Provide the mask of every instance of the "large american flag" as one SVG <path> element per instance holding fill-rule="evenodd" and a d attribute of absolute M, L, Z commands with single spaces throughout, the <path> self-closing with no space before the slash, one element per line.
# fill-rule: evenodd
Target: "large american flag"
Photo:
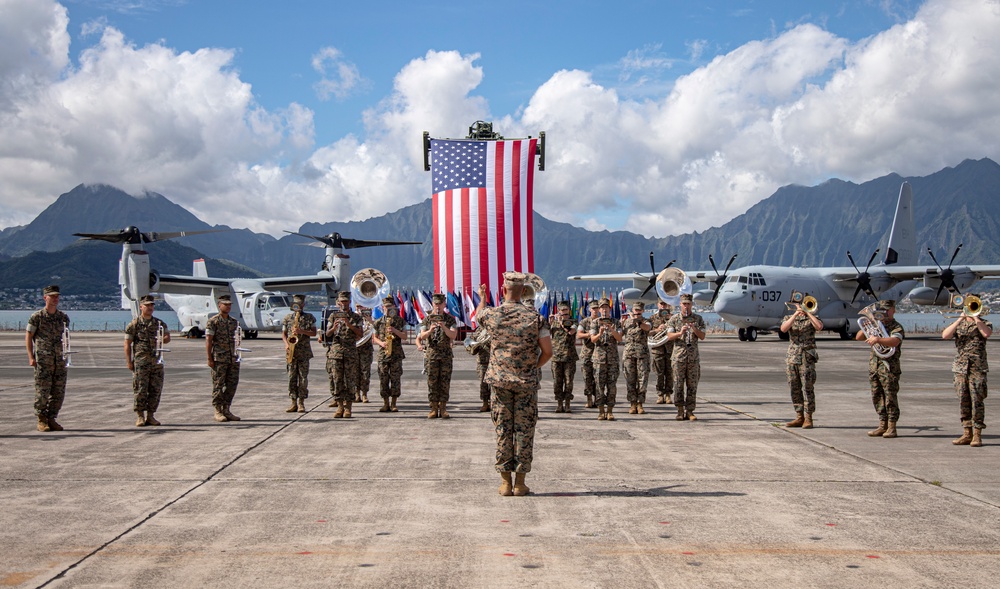
<path fill-rule="evenodd" d="M 532 189 L 537 139 L 504 141 L 431 140 L 433 199 L 433 235 L 435 251 L 435 289 L 444 292 L 475 292 L 480 284 L 488 284 L 491 292 L 496 292 L 502 283 L 502 273 L 509 270 L 533 272 L 533 222 Z"/>

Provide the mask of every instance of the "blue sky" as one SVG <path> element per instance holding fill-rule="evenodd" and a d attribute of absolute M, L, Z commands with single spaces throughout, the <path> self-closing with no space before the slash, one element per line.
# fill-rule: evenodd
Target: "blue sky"
<path fill-rule="evenodd" d="M 109 183 L 135 194 L 160 192 L 207 220 L 276 234 L 310 221 L 364 219 L 428 198 L 431 177 L 420 169 L 419 133 L 426 130 L 436 137 L 461 137 L 475 119 L 490 120 L 507 137 L 548 132 L 547 171 L 536 175 L 536 210 L 550 218 L 594 229 L 625 229 L 656 236 L 700 230 L 726 222 L 787 183 L 816 184 L 832 176 L 860 182 L 890 172 L 920 176 L 969 158 L 1000 157 L 1000 110 L 995 105 L 1000 85 L 1000 10 L 995 0 L 761 2 L 390 2 L 115 0 L 0 0 L 0 95 L 0 227 L 24 223 L 77 183 Z"/>

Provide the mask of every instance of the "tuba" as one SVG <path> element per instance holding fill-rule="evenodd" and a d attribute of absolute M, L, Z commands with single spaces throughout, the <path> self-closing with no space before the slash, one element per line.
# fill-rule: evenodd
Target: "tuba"
<path fill-rule="evenodd" d="M 548 290 L 542 278 L 533 273 L 527 273 L 527 278 L 524 285 L 521 298 L 522 302 L 527 301 L 532 301 L 536 309 L 540 309 L 546 301 L 548 297 Z"/>
<path fill-rule="evenodd" d="M 298 336 L 294 334 L 294 330 L 298 327 L 298 323 L 302 307 L 299 303 L 293 303 L 291 309 L 295 312 L 291 323 L 291 327 L 293 332 L 287 335 L 288 350 L 286 352 L 286 364 L 291 364 L 293 359 L 294 349 L 299 340 Z"/>
<path fill-rule="evenodd" d="M 692 284 L 689 277 L 679 268 L 669 267 L 661 271 L 657 276 L 655 282 L 656 291 L 660 299 L 674 306 L 679 305 L 679 298 L 681 294 L 690 294 L 692 291 Z"/>
<path fill-rule="evenodd" d="M 884 314 L 881 310 L 876 308 L 877 303 L 873 303 L 859 311 L 858 325 L 868 338 L 872 337 L 885 338 L 889 337 L 883 322 L 884 318 Z M 896 348 L 877 344 L 871 348 L 879 358 L 885 359 L 890 357 L 895 354 Z"/>
<path fill-rule="evenodd" d="M 491 337 L 489 331 L 484 331 L 483 335 L 477 340 L 470 336 L 467 337 L 464 341 L 465 348 L 470 355 L 474 355 L 478 353 L 479 348 L 490 341 Z"/>
<path fill-rule="evenodd" d="M 353 275 L 350 284 L 351 288 L 352 300 L 356 306 L 362 306 L 370 308 L 374 308 L 380 305 L 383 298 L 387 297 L 391 289 L 389 281 L 383 272 L 372 268 L 364 268 Z"/>
<path fill-rule="evenodd" d="M 374 333 L 374 330 L 371 319 L 371 310 L 367 309 L 365 313 L 361 313 L 364 320 L 363 332 L 361 337 L 357 341 L 355 345 L 357 347 L 362 347 L 370 341 Z"/>

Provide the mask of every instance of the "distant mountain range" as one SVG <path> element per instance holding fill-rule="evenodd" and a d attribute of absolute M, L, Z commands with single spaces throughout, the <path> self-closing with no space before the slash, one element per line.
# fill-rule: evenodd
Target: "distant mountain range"
<path fill-rule="evenodd" d="M 629 232 L 590 231 L 534 214 L 535 270 L 552 287 L 566 286 L 567 275 L 649 270 L 648 252 L 655 252 L 658 267 L 675 258 L 679 267 L 690 270 L 709 268 L 708 255 L 712 253 L 721 265 L 734 253 L 739 255 L 735 267 L 752 264 L 849 266 L 845 251 L 852 250 L 860 262 L 886 243 L 900 185 L 906 179 L 913 187 L 918 249 L 932 248 L 940 260 L 947 260 L 958 243 L 966 244 L 956 263 L 997 263 L 1000 259 L 1000 165 L 988 159 L 966 161 L 928 176 L 906 178 L 892 174 L 860 184 L 833 179 L 814 187 L 786 186 L 723 225 L 700 232 L 662 238 L 648 238 Z M 145 231 L 173 231 L 227 228 L 209 225 L 160 194 L 149 193 L 135 197 L 107 185 L 81 185 L 64 194 L 29 224 L 0 231 L 0 286 L 34 288 L 58 279 L 68 293 L 116 293 L 119 245 L 81 242 L 72 233 L 98 233 L 134 225 Z M 222 277 L 307 274 L 319 271 L 323 256 L 321 249 L 301 247 L 308 240 L 290 235 L 278 239 L 244 229 L 186 237 L 147 245 L 153 266 L 163 274 L 189 274 L 193 258 L 206 257 L 210 275 Z M 429 200 L 376 218 L 349 222 L 306 222 L 297 231 L 320 236 L 335 232 L 352 238 L 421 241 L 423 245 L 349 249 L 353 270 L 373 265 L 386 273 L 394 285 L 429 287 L 433 278 L 432 214 Z M 919 263 L 932 263 L 925 252 Z"/>

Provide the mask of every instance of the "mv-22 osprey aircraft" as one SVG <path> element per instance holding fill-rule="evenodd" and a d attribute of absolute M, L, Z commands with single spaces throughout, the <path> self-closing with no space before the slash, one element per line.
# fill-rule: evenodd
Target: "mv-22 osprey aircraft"
<path fill-rule="evenodd" d="M 139 314 L 138 299 L 152 292 L 188 297 L 183 302 L 192 306 L 192 314 L 197 306 L 205 307 L 206 318 L 217 311 L 214 300 L 219 294 L 229 293 L 234 301 L 231 315 L 239 319 L 248 337 L 256 337 L 258 330 L 280 325 L 284 315 L 291 312 L 287 305 L 270 299 L 276 292 L 303 293 L 325 290 L 330 309 L 339 290 L 351 288 L 356 303 L 374 308 L 389 291 L 389 282 L 381 272 L 371 269 L 361 270 L 350 279 L 350 256 L 342 252 L 346 249 L 388 245 L 420 245 L 416 242 L 350 239 L 334 233 L 324 236 L 315 236 L 286 231 L 312 240 L 317 247 L 324 247 L 326 254 L 321 271 L 313 275 L 260 278 L 213 278 L 196 271 L 192 276 L 162 275 L 150 268 L 149 255 L 141 246 L 146 243 L 215 231 L 167 232 L 142 232 L 134 226 L 119 231 L 97 234 L 73 234 L 86 239 L 122 243 L 119 276 L 123 309 L 130 309 L 134 318 Z"/>
<path fill-rule="evenodd" d="M 815 314 L 823 321 L 825 329 L 839 333 L 846 340 L 857 331 L 858 311 L 878 298 L 903 299 L 909 292 L 910 300 L 920 305 L 947 305 L 951 294 L 960 293 L 981 279 L 1000 278 L 1000 265 L 952 266 L 961 246 L 957 248 L 946 269 L 939 265 L 932 251 L 927 249 L 936 266 L 918 266 L 912 190 L 909 183 L 904 182 L 901 187 L 885 256 L 882 262 L 872 267 L 879 250 L 874 251 L 863 272 L 858 268 L 851 253 L 847 252 L 852 267 L 824 267 L 804 268 L 762 265 L 747 266 L 728 272 L 736 257 L 732 257 L 723 272 L 719 273 L 711 256 L 712 271 L 684 272 L 668 264 L 660 273 L 645 273 L 572 276 L 568 280 L 633 280 L 633 288 L 623 290 L 622 297 L 627 303 L 638 300 L 652 303 L 651 291 L 654 287 L 658 297 L 675 304 L 681 292 L 692 293 L 692 283 L 705 282 L 714 283 L 716 287 L 693 292 L 695 303 L 714 306 L 714 311 L 727 322 L 737 327 L 740 341 L 755 341 L 759 332 L 777 332 L 784 315 L 790 313 L 787 303 L 794 292 L 814 297 L 816 307 Z"/>

